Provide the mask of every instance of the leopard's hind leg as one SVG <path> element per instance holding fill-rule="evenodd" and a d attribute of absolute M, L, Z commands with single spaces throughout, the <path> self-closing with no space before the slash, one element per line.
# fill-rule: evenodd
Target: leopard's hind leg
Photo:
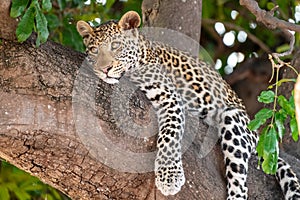
<path fill-rule="evenodd" d="M 286 163 L 282 158 L 278 158 L 278 168 L 276 173 L 276 177 L 279 183 L 284 194 L 286 200 L 300 200 L 300 185 L 296 175 L 292 170 L 289 164 Z"/>
<path fill-rule="evenodd" d="M 249 119 L 244 109 L 240 109 L 233 107 L 224 110 L 221 115 L 221 121 L 219 129 L 219 132 L 221 140 L 221 146 L 224 156 L 225 165 L 226 169 L 227 191 L 227 200 L 244 200 L 248 198 L 248 189 L 246 183 L 248 168 L 248 161 L 251 155 L 255 151 L 255 147 L 257 142 L 257 136 L 255 132 L 251 132 L 247 127 Z"/>

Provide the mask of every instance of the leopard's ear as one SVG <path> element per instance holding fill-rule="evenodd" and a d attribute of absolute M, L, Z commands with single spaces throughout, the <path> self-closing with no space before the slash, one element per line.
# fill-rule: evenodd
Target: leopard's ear
<path fill-rule="evenodd" d="M 92 27 L 86 22 L 81 20 L 77 22 L 77 27 L 76 25 L 77 30 L 82 37 L 88 36 L 88 35 L 92 34 L 93 30 Z"/>
<path fill-rule="evenodd" d="M 140 17 L 138 13 L 134 11 L 129 11 L 123 15 L 118 23 L 118 25 L 122 28 L 120 29 L 127 30 L 137 28 L 140 26 L 141 21 Z"/>

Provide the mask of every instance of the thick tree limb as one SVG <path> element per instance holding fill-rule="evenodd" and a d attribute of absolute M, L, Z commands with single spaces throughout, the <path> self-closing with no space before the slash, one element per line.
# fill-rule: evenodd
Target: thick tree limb
<path fill-rule="evenodd" d="M 18 22 L 17 20 L 10 17 L 9 12 L 11 1 L 9 0 L 2 0 L 0 6 L 0 28 L 0 38 L 2 38 L 10 40 L 15 40 L 16 38 L 15 32 Z"/>
<path fill-rule="evenodd" d="M 80 63 L 84 59 L 83 55 L 72 51 L 52 43 L 47 43 L 37 50 L 32 43 L 19 44 L 6 41 L 1 44 L 0 80 L 0 116 L 1 120 L 0 129 L 0 154 L 2 158 L 40 178 L 44 181 L 64 192 L 74 199 L 107 199 L 120 197 L 122 199 L 145 199 L 154 195 L 153 176 L 150 172 L 144 175 L 120 173 L 104 165 L 93 158 L 76 133 L 72 111 L 72 92 L 73 82 Z M 108 86 L 103 84 L 101 99 L 106 98 Z M 106 107 L 105 102 L 101 102 L 101 106 Z M 104 113 L 101 121 L 106 120 Z M 78 58 L 75 62 L 73 58 Z"/>
<path fill-rule="evenodd" d="M 143 18 L 143 22 L 144 26 L 162 27 L 178 31 L 183 33 L 198 42 L 200 39 L 201 27 L 202 1 L 198 0 L 188 1 L 190 0 L 172 0 L 174 1 L 166 0 L 163 1 L 159 0 L 143 0 L 142 8 Z M 193 24 L 193 26 L 190 25 Z"/>
<path fill-rule="evenodd" d="M 137 174 L 123 173 L 106 166 L 93 157 L 76 133 L 74 114 L 72 110 L 72 91 L 74 80 L 84 55 L 69 50 L 50 42 L 37 49 L 30 43 L 21 44 L 4 41 L 1 46 L 0 78 L 0 97 L 0 116 L 1 120 L 0 131 L 0 156 L 13 164 L 25 170 L 64 192 L 74 199 L 154 199 L 154 197 L 161 199 L 168 199 L 155 190 L 153 173 Z M 211 198 L 211 194 L 217 191 L 216 196 L 224 195 L 223 180 L 216 184 L 214 179 L 218 176 L 221 181 L 222 176 L 216 166 L 222 167 L 222 161 L 209 158 L 197 161 L 197 155 L 190 155 L 195 151 L 191 150 L 185 157 L 186 176 L 190 183 L 185 185 L 183 190 L 175 199 L 186 197 L 193 199 L 199 196 L 203 199 Z M 117 143 L 122 145 L 122 140 L 128 142 L 131 149 L 138 148 L 143 143 L 134 138 L 118 131 L 109 113 L 109 96 L 112 87 L 103 83 L 99 83 L 97 99 L 97 112 L 105 134 Z M 134 99 L 135 102 L 144 101 L 143 99 Z M 207 166 L 198 170 L 199 165 Z M 148 146 L 155 145 L 150 140 Z M 209 168 L 214 170 L 204 170 Z"/>
<path fill-rule="evenodd" d="M 200 159 L 198 153 L 201 141 L 201 135 L 207 131 L 206 126 L 200 124 L 199 134 L 184 156 L 184 165 L 187 181 L 180 193 L 174 197 L 163 197 L 156 189 L 154 185 L 154 176 L 152 172 L 143 174 L 122 173 L 105 165 L 91 154 L 76 132 L 74 114 L 72 110 L 72 90 L 76 75 L 83 59 L 83 55 L 49 42 L 37 50 L 32 43 L 21 44 L 4 41 L 0 47 L 1 52 L 0 69 L 0 116 L 1 120 L 0 131 L 0 154 L 2 158 L 40 178 L 44 181 L 64 192 L 74 199 L 193 199 L 225 199 L 225 188 L 223 176 L 223 163 L 220 149 L 215 147 L 205 158 Z M 145 143 L 138 139 L 120 132 L 116 127 L 110 113 L 109 96 L 113 90 L 110 86 L 100 82 L 96 98 L 98 121 L 102 126 L 106 136 L 119 145 L 129 147 L 134 151 L 141 149 L 141 145 L 148 149 L 156 148 L 152 140 Z M 255 170 L 256 164 L 251 164 L 248 183 L 251 197 L 260 196 L 264 199 L 275 197 L 281 198 L 281 192 L 273 176 L 268 177 L 260 171 Z M 146 100 L 138 96 L 133 98 L 133 105 L 139 105 Z M 140 112 L 141 107 L 133 107 L 131 112 Z M 142 109 L 144 114 L 150 112 L 147 107 Z M 151 120 L 143 123 L 156 123 Z M 143 105 L 147 105 L 146 101 Z"/>

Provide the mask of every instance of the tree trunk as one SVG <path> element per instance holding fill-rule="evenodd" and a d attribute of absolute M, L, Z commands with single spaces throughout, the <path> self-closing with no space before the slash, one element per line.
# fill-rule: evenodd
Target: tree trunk
<path fill-rule="evenodd" d="M 100 81 L 91 73 L 89 68 L 84 61 L 84 55 L 49 41 L 39 48 L 35 48 L 32 39 L 21 44 L 3 38 L 0 47 L 1 53 L 0 68 L 0 157 L 57 188 L 68 195 L 73 199 L 168 199 L 225 199 L 226 193 L 224 178 L 223 158 L 219 145 L 215 145 L 205 158 L 198 153 L 202 142 L 201 137 L 210 131 L 205 125 L 200 123 L 197 129 L 201 130 L 183 156 L 184 167 L 187 181 L 180 192 L 176 196 L 164 197 L 156 188 L 154 182 L 153 164 L 155 145 L 156 122 L 152 108 L 141 92 L 137 91 L 131 92 L 131 96 L 127 97 L 126 91 L 131 89 L 120 86 L 111 86 Z M 256 161 L 251 162 L 248 182 L 250 199 L 282 199 L 281 192 L 273 176 L 267 176 L 260 171 L 256 169 Z M 138 130 L 141 126 L 129 126 L 130 132 L 118 123 L 118 118 L 131 119 L 128 123 L 137 124 L 147 128 L 149 138 L 140 137 Z M 124 98 L 129 98 L 128 102 L 118 102 Z M 300 166 L 299 161 L 295 161 L 293 165 Z"/>
<path fill-rule="evenodd" d="M 142 8 L 143 18 L 143 22 L 144 26 L 160 27 L 165 28 L 171 29 L 185 34 L 194 40 L 199 42 L 200 38 L 201 28 L 202 4 L 202 0 L 143 0 Z"/>

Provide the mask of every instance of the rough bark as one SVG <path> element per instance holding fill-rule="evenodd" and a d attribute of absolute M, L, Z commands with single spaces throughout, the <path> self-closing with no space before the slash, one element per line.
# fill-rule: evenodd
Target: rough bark
<path fill-rule="evenodd" d="M 201 27 L 202 5 L 202 0 L 144 0 L 142 5 L 143 21 L 144 26 L 160 27 L 167 28 L 183 33 L 190 37 L 196 41 L 200 40 Z"/>
<path fill-rule="evenodd" d="M 213 148 L 206 157 L 200 159 L 198 154 L 201 143 L 201 136 L 210 131 L 203 123 L 198 126 L 199 134 L 183 156 L 183 160 L 187 182 L 183 187 L 181 192 L 174 196 L 164 197 L 155 188 L 153 172 L 141 173 L 131 173 L 119 171 L 106 164 L 98 157 L 101 151 L 94 155 L 94 150 L 83 141 L 78 130 L 78 124 L 82 124 L 81 130 L 88 130 L 93 126 L 100 125 L 105 136 L 116 145 L 129 152 L 147 152 L 155 150 L 155 135 L 146 140 L 126 133 L 117 125 L 111 110 L 111 95 L 125 95 L 121 92 L 115 92 L 117 88 L 103 83 L 90 73 L 84 62 L 84 55 L 50 41 L 38 48 L 34 48 L 34 42 L 30 40 L 22 44 L 3 39 L 0 48 L 0 157 L 4 159 L 66 193 L 73 199 L 150 199 L 225 199 L 226 193 L 224 178 L 224 171 L 221 151 L 218 144 Z M 281 192 L 273 176 L 267 176 L 257 169 L 255 160 L 251 163 L 248 182 L 250 199 L 282 199 Z M 136 91 L 130 99 L 129 104 L 124 106 L 124 110 L 120 110 L 121 115 L 129 115 L 136 124 L 142 124 L 156 127 L 156 123 L 152 109 L 148 102 L 140 92 Z M 80 120 L 84 120 L 90 116 L 84 116 L 86 109 L 92 109 L 96 122 L 92 123 L 80 123 Z M 79 91 L 81 96 L 96 101 L 92 105 L 82 99 L 73 98 Z M 90 141 L 99 141 L 98 135 L 87 132 Z M 76 91 L 77 84 L 83 82 L 87 90 Z M 82 113 L 84 118 L 78 118 L 78 114 Z M 297 159 L 293 165 L 300 166 Z M 73 107 L 82 103 L 83 107 Z M 79 75 L 84 79 L 78 79 Z M 91 96 L 94 88 L 97 88 Z"/>
<path fill-rule="evenodd" d="M 72 90 L 75 76 L 85 56 L 50 42 L 37 49 L 29 42 L 19 44 L 4 40 L 1 46 L 0 83 L 0 106 L 1 130 L 0 147 L 1 157 L 13 164 L 25 170 L 64 192 L 74 199 L 108 199 L 112 198 L 129 199 L 145 199 L 153 194 L 153 174 L 149 173 L 141 175 L 135 174 L 121 173 L 105 166 L 92 156 L 76 134 L 74 118 L 72 108 Z M 106 108 L 110 86 L 101 84 L 99 91 L 101 94 L 98 107 Z M 100 118 L 99 123 L 112 124 L 104 109 L 99 110 Z M 106 133 L 115 131 L 103 129 Z"/>
<path fill-rule="evenodd" d="M 5 38 L 10 40 L 14 40 L 16 39 L 16 35 L 14 34 L 17 26 L 18 21 L 15 19 L 11 18 L 9 14 L 9 10 L 11 2 L 10 0 L 2 0 L 0 6 L 0 27 L 0 34 L 1 38 Z"/>

